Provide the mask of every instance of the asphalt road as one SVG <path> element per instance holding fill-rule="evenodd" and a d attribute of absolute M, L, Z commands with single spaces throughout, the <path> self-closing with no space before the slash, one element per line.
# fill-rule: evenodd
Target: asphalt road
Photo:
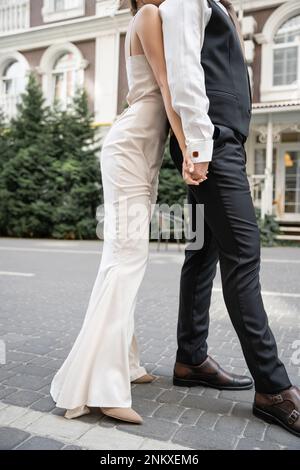
<path fill-rule="evenodd" d="M 0 365 L 0 398 L 2 405 L 32 410 L 43 415 L 60 415 L 49 395 L 49 384 L 53 375 L 67 355 L 82 323 L 93 283 L 98 268 L 102 246 L 100 242 L 72 242 L 41 240 L 0 239 L 0 286 L 1 298 L 0 311 L 1 339 L 6 347 L 6 364 Z M 266 425 L 254 418 L 251 413 L 252 392 L 219 392 L 201 388 L 191 390 L 174 388 L 171 378 L 176 345 L 176 330 L 179 276 L 183 258 L 183 251 L 179 252 L 174 245 L 157 253 L 156 244 L 152 244 L 150 262 L 141 291 L 136 312 L 136 327 L 143 363 L 159 377 L 153 385 L 133 387 L 134 407 L 145 417 L 145 425 L 138 427 L 118 424 L 102 417 L 82 418 L 82 423 L 119 431 L 128 436 L 160 440 L 169 448 L 176 445 L 198 449 L 221 448 L 237 449 L 250 448 L 272 449 L 293 448 L 300 449 L 300 440 L 273 426 Z M 262 250 L 261 280 L 265 304 L 278 344 L 280 355 L 285 362 L 294 382 L 300 386 L 300 365 L 293 362 L 295 341 L 300 341 L 300 248 L 273 248 Z M 222 299 L 219 272 L 215 281 L 211 311 L 210 352 L 222 365 L 237 373 L 247 373 L 247 369 Z M 6 419 L 2 418 L 0 406 L 0 449 L 27 446 L 64 448 L 68 445 L 58 436 L 46 434 L 38 438 L 33 431 L 21 429 L 7 418 L 10 408 L 6 408 Z M 87 444 L 69 438 L 67 443 L 89 448 Z M 4 426 L 8 423 L 11 434 L 10 440 Z"/>

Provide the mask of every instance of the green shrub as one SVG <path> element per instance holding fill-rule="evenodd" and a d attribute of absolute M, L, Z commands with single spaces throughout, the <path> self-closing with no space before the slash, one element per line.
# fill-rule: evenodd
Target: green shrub
<path fill-rule="evenodd" d="M 276 239 L 276 235 L 278 235 L 279 231 L 279 225 L 275 218 L 275 216 L 271 215 L 266 215 L 264 219 L 261 219 L 261 213 L 260 209 L 256 209 L 256 214 L 258 226 L 260 231 L 261 241 L 262 245 L 270 247 L 272 246 L 276 246 L 278 243 Z"/>

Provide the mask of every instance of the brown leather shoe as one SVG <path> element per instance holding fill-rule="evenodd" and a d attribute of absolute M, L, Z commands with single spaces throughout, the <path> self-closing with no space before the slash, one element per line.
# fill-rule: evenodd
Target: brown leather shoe
<path fill-rule="evenodd" d="M 278 394 L 274 395 L 268 394 L 256 393 L 253 408 L 253 414 L 257 417 L 269 423 L 277 424 L 284 428 L 291 433 L 299 437 L 300 437 L 300 389 L 296 387 L 292 387 Z"/>
<path fill-rule="evenodd" d="M 247 390 L 253 388 L 253 381 L 250 377 L 233 374 L 227 372 L 220 367 L 218 363 L 209 356 L 202 364 L 196 366 L 183 364 L 178 362 L 175 364 L 173 381 L 174 385 L 187 387 L 200 386 L 210 387 L 221 390 Z"/>

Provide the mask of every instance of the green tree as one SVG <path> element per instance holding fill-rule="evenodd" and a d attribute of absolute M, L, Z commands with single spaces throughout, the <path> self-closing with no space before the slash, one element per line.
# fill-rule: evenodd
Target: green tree
<path fill-rule="evenodd" d="M 187 187 L 182 177 L 179 173 L 174 164 L 171 158 L 169 150 L 169 143 L 167 143 L 164 156 L 162 167 L 160 173 L 158 200 L 158 204 L 166 204 L 170 205 L 177 204 L 183 204 L 186 197 L 187 191 Z"/>
<path fill-rule="evenodd" d="M 50 140 L 47 123 L 47 119 L 49 111 L 45 104 L 40 86 L 34 74 L 30 74 L 24 95 L 18 107 L 17 116 L 10 123 L 10 141 L 9 156 L 4 164 L 1 172 L 0 193 L 0 235 L 27 237 L 47 236 L 52 222 L 53 212 L 51 197 L 48 190 L 51 185 L 51 174 L 52 161 L 47 152 Z"/>
<path fill-rule="evenodd" d="M 92 116 L 88 108 L 88 101 L 85 91 L 79 91 L 70 107 L 66 110 L 61 110 L 57 104 L 51 111 L 45 104 L 41 88 L 35 76 L 30 74 L 25 92 L 22 97 L 16 118 L 12 120 L 8 130 L 4 125 L 4 117 L 0 117 L 0 235 L 26 237 L 91 238 L 96 238 L 96 209 L 101 201 L 100 166 L 97 157 L 98 148 L 95 130 L 92 125 Z"/>
<path fill-rule="evenodd" d="M 92 125 L 93 119 L 88 107 L 87 93 L 81 89 L 75 96 L 73 104 L 70 109 L 64 111 L 56 107 L 52 120 L 53 148 L 54 153 L 53 157 L 55 173 L 55 191 L 58 196 L 58 202 L 55 212 L 52 236 L 58 238 L 78 239 L 96 238 L 96 210 L 101 201 L 101 182 L 100 167 L 98 159 L 99 146 L 95 130 Z"/>
<path fill-rule="evenodd" d="M 12 142 L 10 130 L 9 126 L 5 118 L 4 112 L 0 109 L 0 175 L 2 171 L 5 164 L 9 159 L 12 155 Z"/>

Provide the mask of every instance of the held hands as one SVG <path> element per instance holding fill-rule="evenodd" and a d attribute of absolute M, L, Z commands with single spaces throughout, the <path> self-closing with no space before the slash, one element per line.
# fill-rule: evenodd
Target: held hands
<path fill-rule="evenodd" d="M 182 175 L 185 182 L 189 185 L 198 185 L 205 181 L 207 178 L 209 162 L 193 163 L 189 153 L 186 149 L 183 154 L 184 157 L 182 171 Z"/>

